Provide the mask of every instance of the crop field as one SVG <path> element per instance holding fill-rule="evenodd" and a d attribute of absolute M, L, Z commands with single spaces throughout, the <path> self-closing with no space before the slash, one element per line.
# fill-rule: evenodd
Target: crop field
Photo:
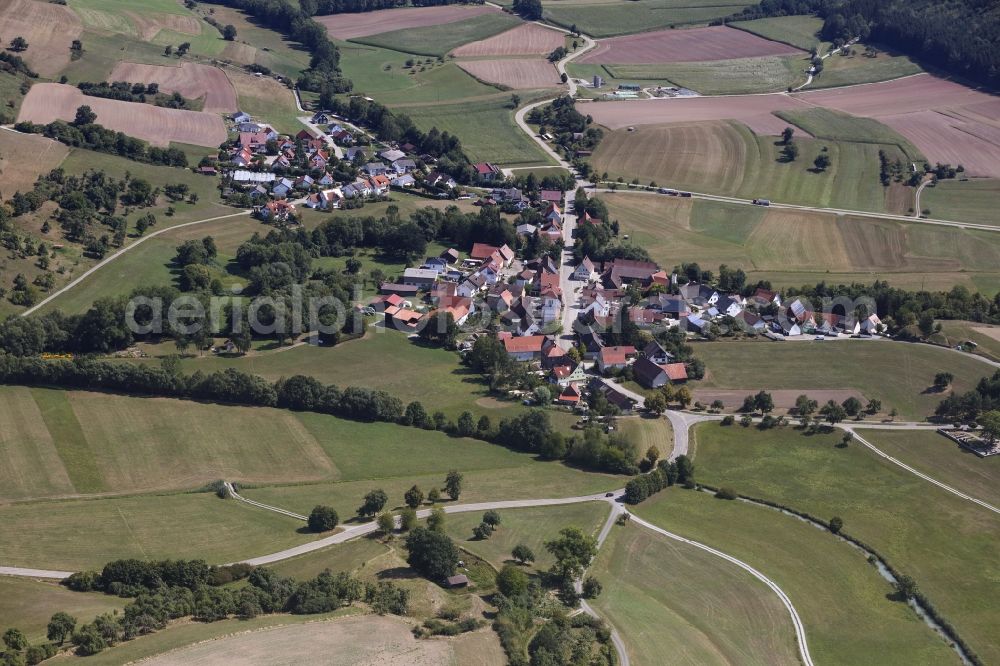
<path fill-rule="evenodd" d="M 23 631 L 32 644 L 46 641 L 46 628 L 52 614 L 59 611 L 69 612 L 81 623 L 89 622 L 99 614 L 119 610 L 128 602 L 124 599 L 101 593 L 84 593 L 71 591 L 57 582 L 4 576 L 0 578 L 0 628 L 15 627 Z"/>
<path fill-rule="evenodd" d="M 534 553 L 536 560 L 527 566 L 537 571 L 545 571 L 556 561 L 543 545 L 546 541 L 556 538 L 560 529 L 567 527 L 578 527 L 587 534 L 596 536 L 609 514 L 609 506 L 604 502 L 589 502 L 562 506 L 541 507 L 500 511 L 502 522 L 496 531 L 486 540 L 473 539 L 472 530 L 481 522 L 482 514 L 472 512 L 448 515 L 446 519 L 446 531 L 459 546 L 484 559 L 498 569 L 508 563 L 515 563 L 510 553 L 517 544 L 527 545 Z"/>
<path fill-rule="evenodd" d="M 763 56 L 759 57 L 701 62 L 675 62 L 659 64 L 605 65 L 605 69 L 614 79 L 630 81 L 669 81 L 674 85 L 694 90 L 704 95 L 752 94 L 778 92 L 805 80 L 804 69 L 809 65 L 806 58 L 783 56 Z"/>
<path fill-rule="evenodd" d="M 799 108 L 800 104 L 793 98 L 786 95 L 745 95 L 737 98 L 715 97 L 703 97 L 599 102 L 587 106 L 587 113 L 594 118 L 594 122 L 614 130 L 636 125 L 696 122 L 718 120 L 735 120 L 750 126 L 756 133 L 779 135 L 786 124 L 771 114 L 779 110 Z"/>
<path fill-rule="evenodd" d="M 427 132 L 433 127 L 444 128 L 461 139 L 464 150 L 472 161 L 488 161 L 506 166 L 542 166 L 551 164 L 550 158 L 539 148 L 535 142 L 517 127 L 514 121 L 514 111 L 510 108 L 509 97 L 505 95 L 501 99 L 451 104 L 412 106 L 399 106 L 400 110 L 411 117 L 418 127 Z"/>
<path fill-rule="evenodd" d="M 313 537 L 297 533 L 303 522 L 238 502 L 219 499 L 215 494 L 208 492 L 32 502 L 0 505 L 0 528 L 6 534 L 18 534 L 19 538 L 0 541 L 0 559 L 5 565 L 70 570 L 99 567 L 109 560 L 120 558 L 161 559 L 168 558 L 200 558 L 212 563 L 224 563 L 279 550 L 308 541 Z"/>
<path fill-rule="evenodd" d="M 225 74 L 234 89 L 238 100 L 239 109 L 248 113 L 260 120 L 270 123 L 277 131 L 293 135 L 305 127 L 296 119 L 301 114 L 297 109 L 293 91 L 283 84 L 270 77 L 256 77 L 236 68 L 226 68 Z"/>
<path fill-rule="evenodd" d="M 211 666 L 231 664 L 234 654 L 260 665 L 297 664 L 347 666 L 364 663 L 371 664 L 430 666 L 435 664 L 458 663 L 456 654 L 463 644 L 475 644 L 473 652 L 480 655 L 484 663 L 503 663 L 499 644 L 491 632 L 473 632 L 450 640 L 419 640 L 412 635 L 410 623 L 400 618 L 366 615 L 246 632 L 194 644 L 161 656 L 144 660 L 151 666 L 163 666 L 180 663 L 196 663 Z"/>
<path fill-rule="evenodd" d="M 592 603 L 621 634 L 631 659 L 638 664 L 660 663 L 666 654 L 676 663 L 799 664 L 790 617 L 776 595 L 748 573 L 716 556 L 689 545 L 673 541 L 639 526 L 614 527 L 605 545 L 599 552 L 590 573 L 604 582 L 604 591 Z"/>
<path fill-rule="evenodd" d="M 300 71 L 308 67 L 310 55 L 301 45 L 287 40 L 279 33 L 263 27 L 253 18 L 238 10 L 220 5 L 211 5 L 212 15 L 221 25 L 232 24 L 237 28 L 237 39 L 232 42 L 221 41 L 223 46 L 217 57 L 241 64 L 257 64 L 265 66 L 280 74 L 293 79 L 299 75 Z"/>
<path fill-rule="evenodd" d="M 46 173 L 61 164 L 69 152 L 69 148 L 59 142 L 36 135 L 23 134 L 9 131 L 0 131 L 0 199 L 7 200 L 17 191 L 25 192 L 30 191 L 39 175 Z"/>
<path fill-rule="evenodd" d="M 209 113 L 225 113 L 237 111 L 237 99 L 236 92 L 224 71 L 216 67 L 190 62 L 185 62 L 179 66 L 160 66 L 126 62 L 122 61 L 117 64 L 112 72 L 109 80 L 134 82 L 157 83 L 164 92 L 177 92 L 190 99 L 205 97 L 203 111 Z"/>
<path fill-rule="evenodd" d="M 814 89 L 882 82 L 922 73 L 923 69 L 906 55 L 894 52 L 880 51 L 873 57 L 863 55 L 864 44 L 856 44 L 852 49 L 853 55 L 836 54 L 824 60 L 824 68 L 820 75 L 813 80 L 808 89 Z"/>
<path fill-rule="evenodd" d="M 939 181 L 932 187 L 925 188 L 921 195 L 921 207 L 930 209 L 932 214 L 946 216 L 951 219 L 987 224 L 997 224 L 1000 220 L 997 213 L 1000 208 L 1000 180 L 992 179 L 976 179 L 967 181 L 955 181 L 951 180 Z"/>
<path fill-rule="evenodd" d="M 439 63 L 433 60 L 420 62 L 414 67 L 407 69 L 404 64 L 412 57 L 395 51 L 349 42 L 342 42 L 338 44 L 342 55 L 341 65 L 343 73 L 354 82 L 356 91 L 371 96 L 388 105 L 403 104 L 452 102 L 465 99 L 493 96 L 510 97 L 502 94 L 496 87 L 481 83 L 463 71 L 453 62 Z"/>
<path fill-rule="evenodd" d="M 556 24 L 566 28 L 576 25 L 582 32 L 596 38 L 602 38 L 692 24 L 701 24 L 736 13 L 749 4 L 738 0 L 636 0 L 632 1 L 610 0 L 554 0 L 543 2 L 543 17 Z"/>
<path fill-rule="evenodd" d="M 27 51 L 19 54 L 33 70 L 46 77 L 56 76 L 70 61 L 70 43 L 81 35 L 83 27 L 78 16 L 66 6 L 35 0 L 0 0 L 0 42 L 6 47 L 14 37 L 22 36 L 28 43 Z"/>
<path fill-rule="evenodd" d="M 920 162 L 924 160 L 918 149 L 905 138 L 886 125 L 874 119 L 854 116 L 824 108 L 780 111 L 775 114 L 786 121 L 816 138 L 821 139 L 897 146 L 905 155 L 910 162 Z"/>
<path fill-rule="evenodd" d="M 674 488 L 660 493 L 634 509 L 637 514 L 665 529 L 719 549 L 746 562 L 776 582 L 790 598 L 804 623 L 811 653 L 817 663 L 846 666 L 873 661 L 888 666 L 907 666 L 918 663 L 959 664 L 956 656 L 942 640 L 924 624 L 908 606 L 890 599 L 892 588 L 865 559 L 864 555 L 842 541 L 805 523 L 776 511 L 739 502 L 717 500 L 712 495 Z"/>
<path fill-rule="evenodd" d="M 226 140 L 226 130 L 221 118 L 208 113 L 171 109 L 136 103 L 86 96 L 73 86 L 53 83 L 43 83 L 33 86 L 25 99 L 18 117 L 19 121 L 29 120 L 35 123 L 45 124 L 58 120 L 72 121 L 79 106 L 88 104 L 97 115 L 97 122 L 107 128 L 123 132 L 133 137 L 143 139 L 154 145 L 165 146 L 172 142 L 178 142 L 211 147 L 217 146 Z"/>
<path fill-rule="evenodd" d="M 897 569 L 913 577 L 923 592 L 987 664 L 1000 656 L 1000 647 L 993 639 L 998 613 L 993 592 L 1000 567 L 993 555 L 1000 544 L 1000 516 L 944 491 L 857 445 L 838 449 L 839 433 L 808 436 L 790 428 L 768 431 L 705 424 L 697 427 L 696 467 L 699 479 L 707 484 L 731 486 L 740 493 L 786 504 L 820 518 L 842 517 L 845 531 L 874 547 Z"/>
<path fill-rule="evenodd" d="M 793 55 L 805 55 L 800 49 L 761 38 L 756 35 L 722 26 L 680 30 L 668 30 L 649 32 L 604 40 L 578 60 L 582 63 L 605 64 L 651 64 L 724 60 L 770 56 Z"/>
<path fill-rule="evenodd" d="M 330 36 L 335 39 L 344 40 L 370 36 L 395 31 L 448 24 L 465 20 L 484 14 L 498 13 L 495 8 L 483 5 L 469 6 L 450 5 L 434 7 L 417 7 L 380 10 L 350 15 L 349 20 L 345 20 L 345 15 L 318 16 L 314 19 L 325 26 Z"/>
<path fill-rule="evenodd" d="M 526 23 L 496 35 L 460 46 L 452 51 L 451 55 L 461 58 L 466 57 L 532 55 L 547 55 L 557 48 L 564 45 L 565 35 L 559 31 L 543 27 L 534 23 Z"/>
<path fill-rule="evenodd" d="M 1000 506 L 1000 457 L 980 458 L 939 433 L 926 431 L 895 432 L 880 430 L 858 430 L 859 434 L 879 449 L 924 473 L 978 499 Z"/>
<path fill-rule="evenodd" d="M 749 21 L 743 21 L 728 23 L 730 27 L 746 31 L 770 40 L 790 45 L 804 51 L 809 51 L 814 47 L 819 46 L 822 42 L 818 35 L 823 26 L 823 20 L 814 16 L 800 15 L 768 18 Z"/>
<path fill-rule="evenodd" d="M 552 86 L 558 86 L 560 82 L 559 74 L 553 64 L 543 59 L 521 59 L 480 60 L 460 61 L 457 65 L 477 79 L 513 89 L 534 89 Z"/>
<path fill-rule="evenodd" d="M 755 342 L 698 343 L 695 354 L 704 361 L 709 371 L 702 383 L 704 388 L 748 389 L 798 389 L 805 393 L 812 389 L 856 389 L 868 398 L 881 399 L 884 411 L 896 408 L 902 419 L 923 419 L 932 414 L 943 395 L 929 390 L 936 372 L 947 371 L 955 375 L 954 392 L 964 392 L 972 389 L 981 377 L 992 375 L 993 369 L 977 360 L 927 345 L 857 341 L 812 344 Z M 824 367 L 824 372 L 807 372 L 801 368 Z"/>
<path fill-rule="evenodd" d="M 773 138 L 756 135 L 745 126 L 737 123 L 706 122 L 640 127 L 633 131 L 617 130 L 608 134 L 595 151 L 592 162 L 596 171 L 608 173 L 611 178 L 638 178 L 643 184 L 652 181 L 675 188 L 744 198 L 765 197 L 784 203 L 831 206 L 880 212 L 885 210 L 885 191 L 879 180 L 878 144 L 797 139 L 800 154 L 795 162 L 779 161 L 781 147 Z M 812 168 L 814 159 L 825 147 L 831 166 L 824 172 L 817 172 Z"/>
<path fill-rule="evenodd" d="M 929 160 L 964 164 L 971 176 L 1000 176 L 1000 105 L 991 95 L 930 75 L 922 74 L 898 80 L 864 86 L 799 93 L 794 97 L 809 104 L 830 108 L 854 115 L 876 118 L 914 143 Z"/>
<path fill-rule="evenodd" d="M 520 20 L 507 14 L 490 12 L 477 14 L 459 21 L 447 22 L 424 27 L 408 28 L 362 37 L 353 38 L 353 41 L 409 53 L 441 57 L 458 47 L 494 36 L 521 24 Z M 440 7 L 444 9 L 451 7 Z"/>

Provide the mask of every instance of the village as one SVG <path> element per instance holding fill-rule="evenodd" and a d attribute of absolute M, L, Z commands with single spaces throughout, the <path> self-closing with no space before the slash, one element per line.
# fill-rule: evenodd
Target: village
<path fill-rule="evenodd" d="M 532 198 L 513 185 L 498 166 L 487 162 L 474 165 L 477 181 L 461 187 L 453 177 L 436 169 L 432 156 L 415 154 L 411 144 L 374 148 L 363 131 L 322 110 L 302 121 L 322 136 L 305 129 L 287 137 L 241 112 L 234 114 L 224 185 L 227 197 L 249 197 L 256 218 L 286 227 L 297 222 L 297 206 L 324 211 L 355 208 L 365 201 L 385 200 L 392 190 L 420 193 L 430 198 L 473 199 L 476 206 L 499 206 L 506 214 L 534 210 L 537 224 L 516 224 L 517 248 L 522 249 L 532 237 L 554 250 L 525 260 L 514 247 L 475 242 L 466 255 L 452 247 L 381 282 L 376 297 L 353 306 L 380 326 L 416 337 L 424 328 L 437 327 L 461 353 L 469 351 L 477 337 L 494 335 L 512 360 L 526 364 L 553 386 L 553 402 L 581 412 L 588 410 L 584 396 L 598 391 L 619 413 L 629 414 L 643 398 L 614 380 L 623 376 L 647 391 L 702 378 L 703 369 L 690 373 L 692 358 L 676 358 L 661 341 L 668 330 L 684 339 L 712 339 L 727 334 L 762 336 L 778 341 L 846 336 L 871 337 L 885 331 L 877 314 L 819 313 L 803 298 L 783 299 L 780 293 L 760 286 L 748 294 L 719 289 L 648 261 L 617 257 L 603 263 L 585 256 L 573 265 L 561 266 L 573 256 L 558 250 L 572 247 L 579 225 L 600 227 L 605 221 L 574 209 L 574 200 L 561 190 L 540 189 Z M 201 165 L 199 172 L 215 176 L 218 165 Z M 623 326 L 640 333 L 623 335 Z"/>

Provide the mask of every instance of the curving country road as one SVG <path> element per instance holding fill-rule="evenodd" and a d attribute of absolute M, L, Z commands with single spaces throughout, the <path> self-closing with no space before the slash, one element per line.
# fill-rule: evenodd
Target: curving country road
<path fill-rule="evenodd" d="M 28 316 L 62 294 L 76 286 L 91 275 L 127 252 L 132 250 L 150 239 L 174 230 L 238 216 L 248 215 L 253 211 L 243 210 L 239 212 L 180 224 L 163 228 L 142 237 L 110 255 L 59 289 L 49 295 L 38 303 L 22 312 L 20 316 Z"/>

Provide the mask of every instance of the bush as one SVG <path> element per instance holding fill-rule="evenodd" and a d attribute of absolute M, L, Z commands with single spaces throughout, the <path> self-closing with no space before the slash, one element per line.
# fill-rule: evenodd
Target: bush
<path fill-rule="evenodd" d="M 727 415 L 720 421 L 720 425 L 725 426 L 730 426 L 734 424 L 735 420 L 734 415 Z"/>
<path fill-rule="evenodd" d="M 339 517 L 336 511 L 329 506 L 317 505 L 311 512 L 308 518 L 308 526 L 310 531 L 319 533 L 333 530 L 339 524 Z"/>
<path fill-rule="evenodd" d="M 722 487 L 716 492 L 715 497 L 722 499 L 729 500 L 733 500 L 737 499 L 737 495 L 733 489 L 726 487 Z"/>

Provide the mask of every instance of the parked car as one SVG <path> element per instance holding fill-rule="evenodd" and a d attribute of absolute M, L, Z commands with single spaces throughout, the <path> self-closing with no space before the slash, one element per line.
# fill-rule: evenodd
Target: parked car
<path fill-rule="evenodd" d="M 753 205 L 766 206 L 770 206 L 770 201 L 767 199 L 765 199 L 756 198 L 752 200 Z"/>

